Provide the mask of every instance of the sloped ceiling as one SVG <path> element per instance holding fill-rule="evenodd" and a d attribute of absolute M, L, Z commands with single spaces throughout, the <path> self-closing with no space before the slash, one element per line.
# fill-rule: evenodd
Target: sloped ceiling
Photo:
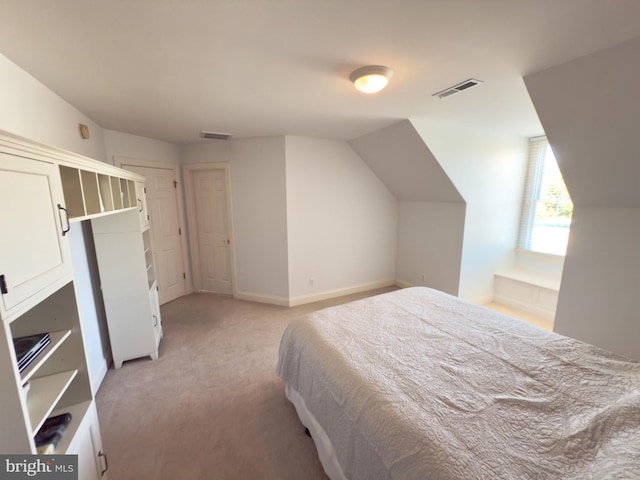
<path fill-rule="evenodd" d="M 526 85 L 553 149 L 574 204 L 579 205 L 611 207 L 640 207 L 640 150 L 639 146 L 640 102 L 636 84 L 640 78 L 640 37 L 628 42 L 525 77 Z"/>
<path fill-rule="evenodd" d="M 444 202 L 464 203 L 464 200 L 439 163 L 409 120 L 405 120 L 367 135 L 358 138 L 349 142 L 351 146 L 385 184 L 399 201 Z"/>

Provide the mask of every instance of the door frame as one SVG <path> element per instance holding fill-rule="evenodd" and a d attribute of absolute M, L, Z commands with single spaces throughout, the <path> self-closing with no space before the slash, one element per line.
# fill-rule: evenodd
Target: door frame
<path fill-rule="evenodd" d="M 144 160 L 123 156 L 113 156 L 114 160 L 115 166 L 125 169 L 122 165 L 131 165 L 141 167 L 172 170 L 177 183 L 176 186 L 176 198 L 179 228 L 186 234 L 180 236 L 182 263 L 186 275 L 185 282 L 185 294 L 193 293 L 194 289 L 192 278 L 191 264 L 188 253 L 186 221 L 185 215 L 184 196 L 182 185 L 182 178 L 179 164 Z"/>
<path fill-rule="evenodd" d="M 231 274 L 232 294 L 234 298 L 237 296 L 236 281 L 236 268 L 232 208 L 232 201 L 230 175 L 230 167 L 228 163 L 195 163 L 182 165 L 185 185 L 185 196 L 187 208 L 187 212 L 189 235 L 189 242 L 191 254 L 193 274 L 193 285 L 194 291 L 201 291 L 201 259 L 198 241 L 197 220 L 193 176 L 194 172 L 212 170 L 224 170 L 225 186 L 226 190 L 228 229 L 231 242 L 229 246 L 229 251 L 231 266 Z"/>

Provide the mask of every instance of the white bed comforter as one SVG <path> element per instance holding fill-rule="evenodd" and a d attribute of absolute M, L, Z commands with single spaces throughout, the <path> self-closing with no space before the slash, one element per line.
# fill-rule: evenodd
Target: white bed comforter
<path fill-rule="evenodd" d="M 290 323 L 281 341 L 278 374 L 303 397 L 309 410 L 328 434 L 346 477 L 351 480 L 418 479 L 456 480 L 487 479 L 640 479 L 640 364 L 592 346 L 523 323 L 430 289 L 418 287 L 402 290 L 319 311 Z"/>

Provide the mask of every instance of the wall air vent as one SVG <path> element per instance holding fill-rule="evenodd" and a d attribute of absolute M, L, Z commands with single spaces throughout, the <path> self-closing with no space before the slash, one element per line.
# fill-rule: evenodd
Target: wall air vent
<path fill-rule="evenodd" d="M 200 137 L 205 139 L 209 139 L 226 140 L 230 139 L 232 135 L 230 134 L 217 132 L 201 131 L 200 133 Z"/>
<path fill-rule="evenodd" d="M 433 94 L 433 96 L 437 96 L 442 99 L 452 95 L 476 86 L 484 82 L 479 80 L 471 78 L 454 86 L 448 88 L 437 93 Z"/>

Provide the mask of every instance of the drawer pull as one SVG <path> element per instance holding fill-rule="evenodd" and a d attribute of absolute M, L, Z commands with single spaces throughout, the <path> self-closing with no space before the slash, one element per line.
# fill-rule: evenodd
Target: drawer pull
<path fill-rule="evenodd" d="M 105 467 L 104 470 L 101 471 L 101 476 L 105 476 L 104 475 L 108 470 L 109 468 L 108 463 L 108 459 L 106 454 L 102 451 L 101 450 L 98 454 L 99 457 L 104 457 L 104 463 Z"/>
<path fill-rule="evenodd" d="M 58 204 L 57 206 L 59 210 L 59 215 L 61 226 L 62 226 L 63 221 L 61 212 L 63 211 L 65 212 L 66 222 L 67 227 L 62 229 L 62 236 L 64 236 L 69 232 L 70 228 L 69 215 L 67 209 Z"/>

